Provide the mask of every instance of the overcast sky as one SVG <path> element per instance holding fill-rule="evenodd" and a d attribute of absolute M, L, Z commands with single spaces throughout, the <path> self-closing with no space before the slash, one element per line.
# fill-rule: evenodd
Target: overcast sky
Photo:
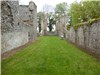
<path fill-rule="evenodd" d="M 53 6 L 54 8 L 56 4 L 63 2 L 67 2 L 67 4 L 70 4 L 75 1 L 79 2 L 81 0 L 19 0 L 19 4 L 22 5 L 28 5 L 30 1 L 36 2 L 35 3 L 37 6 L 37 11 L 41 11 L 43 9 L 43 5 L 47 4 Z"/>

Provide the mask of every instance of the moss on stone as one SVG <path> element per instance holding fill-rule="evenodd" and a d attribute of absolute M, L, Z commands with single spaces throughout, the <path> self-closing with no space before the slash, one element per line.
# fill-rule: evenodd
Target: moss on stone
<path fill-rule="evenodd" d="M 99 18 L 91 19 L 89 21 L 81 23 L 79 23 L 75 25 L 73 25 L 73 28 L 76 30 L 80 27 L 86 24 L 87 26 L 91 26 L 91 25 L 99 20 L 100 20 L 100 16 Z M 71 26 L 72 25 L 68 25 L 67 28 L 67 30 L 70 30 Z"/>
<path fill-rule="evenodd" d="M 67 25 L 67 30 L 70 30 L 71 25 Z"/>

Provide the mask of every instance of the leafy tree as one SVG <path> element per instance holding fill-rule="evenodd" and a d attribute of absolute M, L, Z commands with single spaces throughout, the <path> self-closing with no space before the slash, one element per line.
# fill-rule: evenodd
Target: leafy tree
<path fill-rule="evenodd" d="M 59 16 L 65 15 L 67 12 L 67 3 L 64 2 L 62 3 L 57 4 L 55 9 L 55 13 Z"/>
<path fill-rule="evenodd" d="M 41 18 L 41 19 L 45 17 L 45 13 L 43 12 L 39 12 L 38 11 L 37 16 Z"/>
<path fill-rule="evenodd" d="M 53 14 L 50 14 L 49 17 L 49 27 L 48 25 L 49 29 L 50 33 L 51 32 L 53 28 L 53 25 L 56 24 L 55 18 Z"/>
<path fill-rule="evenodd" d="M 78 23 L 85 22 L 91 19 L 100 17 L 100 2 L 98 1 L 88 1 L 84 0 L 86 1 L 81 1 L 80 3 L 76 2 L 72 3 L 69 10 L 69 14 L 71 17 L 71 24 L 74 25 Z"/>
<path fill-rule="evenodd" d="M 71 19 L 71 23 L 72 25 L 77 23 L 80 22 L 79 17 L 80 19 L 80 14 L 79 16 L 80 10 L 80 5 L 76 2 L 75 2 L 71 4 L 69 11 L 69 16 L 70 14 L 72 21 Z"/>
<path fill-rule="evenodd" d="M 98 1 L 83 1 L 82 4 L 85 10 L 87 16 L 85 16 L 89 19 L 96 18 L 100 17 L 100 2 Z"/>

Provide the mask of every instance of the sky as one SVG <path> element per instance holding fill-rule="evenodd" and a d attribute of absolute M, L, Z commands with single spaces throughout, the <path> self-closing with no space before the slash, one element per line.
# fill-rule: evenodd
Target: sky
<path fill-rule="evenodd" d="M 36 2 L 35 3 L 37 6 L 37 10 L 38 12 L 43 10 L 43 7 L 45 4 L 50 5 L 54 7 L 55 7 L 55 5 L 62 2 L 66 2 L 68 5 L 75 1 L 79 2 L 81 0 L 19 0 L 19 4 L 22 5 L 28 5 L 30 1 Z"/>

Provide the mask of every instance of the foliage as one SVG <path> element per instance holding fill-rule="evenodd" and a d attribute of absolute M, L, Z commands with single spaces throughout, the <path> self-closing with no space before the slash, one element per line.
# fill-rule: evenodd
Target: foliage
<path fill-rule="evenodd" d="M 89 21 L 81 23 L 79 23 L 75 25 L 73 25 L 74 29 L 76 30 L 80 27 L 84 25 L 90 26 L 94 23 L 100 20 L 100 18 L 95 18 L 97 19 L 90 19 Z M 67 25 L 67 30 L 70 30 L 71 25 Z"/>
<path fill-rule="evenodd" d="M 100 17 L 100 2 L 98 1 L 83 1 L 82 3 L 86 13 L 88 19 L 91 19 Z"/>
<path fill-rule="evenodd" d="M 45 16 L 45 13 L 43 12 L 38 12 L 37 15 L 38 18 L 39 16 L 42 20 Z"/>
<path fill-rule="evenodd" d="M 71 25 L 67 25 L 66 28 L 67 26 L 67 30 L 70 30 Z"/>
<path fill-rule="evenodd" d="M 67 13 L 67 3 L 64 2 L 62 3 L 57 4 L 55 9 L 55 13 L 58 17 L 64 15 L 68 14 Z"/>
<path fill-rule="evenodd" d="M 89 21 L 88 20 L 100 17 L 100 2 L 98 1 L 81 1 L 80 3 L 76 2 L 72 3 L 69 10 L 69 16 L 70 14 L 72 21 L 71 19 L 71 24 L 74 25 L 78 23 L 85 22 Z"/>
<path fill-rule="evenodd" d="M 54 17 L 50 17 L 49 20 L 49 24 L 48 28 L 49 26 L 49 31 L 52 31 L 54 23 L 55 24 L 56 23 Z"/>
<path fill-rule="evenodd" d="M 49 23 L 48 27 L 50 32 L 51 32 L 53 28 L 53 24 L 54 26 L 56 24 L 55 15 L 52 13 L 48 13 L 48 17 Z"/>
<path fill-rule="evenodd" d="M 80 12 L 81 14 L 80 9 L 80 4 L 76 2 L 75 2 L 73 3 L 72 3 L 69 10 L 69 14 L 71 17 L 71 25 L 76 24 L 82 22 L 79 20 L 80 16 Z"/>
<path fill-rule="evenodd" d="M 41 18 L 39 16 L 38 21 L 39 32 L 41 32 Z"/>

